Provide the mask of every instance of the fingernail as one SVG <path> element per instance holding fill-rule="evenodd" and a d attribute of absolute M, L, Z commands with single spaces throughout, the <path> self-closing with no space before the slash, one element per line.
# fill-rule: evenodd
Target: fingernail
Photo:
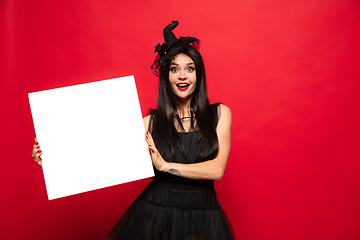
<path fill-rule="evenodd" d="M 41 148 L 39 147 L 41 146 L 37 146 L 37 149 Z"/>
<path fill-rule="evenodd" d="M 149 143 L 149 147 L 153 147 L 150 145 Z"/>
<path fill-rule="evenodd" d="M 36 142 L 36 146 L 37 145 L 40 143 Z"/>
<path fill-rule="evenodd" d="M 43 151 L 39 150 L 38 152 L 41 153 Z"/>

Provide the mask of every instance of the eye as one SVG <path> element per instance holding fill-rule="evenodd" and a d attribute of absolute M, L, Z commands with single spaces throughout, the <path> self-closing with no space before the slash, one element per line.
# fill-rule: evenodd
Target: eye
<path fill-rule="evenodd" d="M 171 68 L 170 67 L 170 72 L 174 73 L 178 72 L 178 69 L 175 67 Z"/>
<path fill-rule="evenodd" d="M 193 68 L 193 67 L 189 67 L 187 70 L 187 72 L 192 72 L 196 70 Z"/>

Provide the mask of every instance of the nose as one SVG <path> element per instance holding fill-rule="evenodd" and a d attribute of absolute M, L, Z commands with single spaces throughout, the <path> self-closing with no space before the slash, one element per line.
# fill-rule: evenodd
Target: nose
<path fill-rule="evenodd" d="M 186 69 L 185 71 L 184 69 L 180 71 L 179 78 L 180 79 L 182 80 L 187 79 L 187 74 Z"/>

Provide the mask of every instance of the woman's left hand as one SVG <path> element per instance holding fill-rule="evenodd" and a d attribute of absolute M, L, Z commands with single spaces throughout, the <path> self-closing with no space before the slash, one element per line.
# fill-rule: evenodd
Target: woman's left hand
<path fill-rule="evenodd" d="M 155 146 L 153 139 L 150 132 L 146 132 L 145 135 L 145 140 L 149 146 L 151 158 L 153 164 L 156 168 L 157 170 L 162 171 L 166 165 L 166 161 L 164 160 Z"/>

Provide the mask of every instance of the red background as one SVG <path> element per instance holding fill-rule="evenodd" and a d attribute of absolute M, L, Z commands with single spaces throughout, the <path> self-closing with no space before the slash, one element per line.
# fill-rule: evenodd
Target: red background
<path fill-rule="evenodd" d="M 156 43 L 162 42 L 162 28 L 173 20 L 181 22 L 175 32 L 177 36 L 196 36 L 202 41 L 201 50 L 206 65 L 210 102 L 222 102 L 230 107 L 233 113 L 232 150 L 224 178 L 216 186 L 220 201 L 232 223 L 238 240 L 302 240 L 306 239 L 351 240 L 360 239 L 360 113 L 359 74 L 360 54 L 360 2 L 356 0 L 306 0 L 298 1 L 280 0 L 238 1 L 232 0 L 220 1 L 206 0 L 187 2 L 157 0 L 133 1 L 37 1 L 21 1 L 1 0 L 0 5 L 1 57 L 0 88 L 1 108 L 0 239 L 103 239 L 122 213 L 148 183 L 148 179 L 51 201 L 47 200 L 42 172 L 30 156 L 34 133 L 27 96 L 29 92 L 135 74 L 143 114 L 156 105 L 157 80 L 149 70 L 154 58 L 153 49 Z M 63 148 L 64 163 L 71 167 L 71 162 L 66 162 L 66 142 Z M 101 148 L 93 152 L 98 156 L 101 165 Z"/>

